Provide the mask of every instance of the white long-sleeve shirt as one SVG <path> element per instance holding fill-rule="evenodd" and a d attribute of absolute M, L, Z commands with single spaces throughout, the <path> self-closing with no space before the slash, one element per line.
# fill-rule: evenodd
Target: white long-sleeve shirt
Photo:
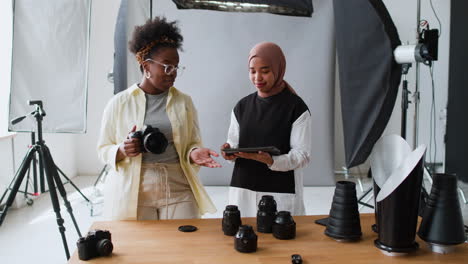
<path fill-rule="evenodd" d="M 269 168 L 272 171 L 279 171 L 283 172 L 290 171 L 294 171 L 294 193 L 261 191 L 252 190 L 252 188 L 244 188 L 237 186 L 231 186 L 229 192 L 229 204 L 237 205 L 241 211 L 242 216 L 256 216 L 257 208 L 258 203 L 263 195 L 273 195 L 278 205 L 278 211 L 289 211 L 294 215 L 304 215 L 305 211 L 303 199 L 303 167 L 307 166 L 310 161 L 311 145 L 311 138 L 312 128 L 310 111 L 305 111 L 292 123 L 289 142 L 290 142 L 290 148 L 289 152 L 281 155 L 272 157 L 274 162 Z M 231 114 L 231 119 L 227 141 L 233 149 L 238 147 L 241 129 L 234 110 Z M 275 134 L 275 131 L 270 132 Z"/>
<path fill-rule="evenodd" d="M 112 168 L 110 174 L 107 178 L 105 192 L 106 197 L 104 211 L 106 217 L 113 220 L 135 220 L 137 215 L 138 194 L 142 159 L 142 154 L 135 157 L 127 157 L 120 162 L 116 162 L 116 157 L 120 142 L 124 141 L 134 125 L 139 129 L 143 128 L 144 121 L 146 101 L 144 92 L 135 84 L 126 90 L 119 93 L 110 100 L 105 109 L 103 115 L 97 149 L 98 155 L 101 160 Z M 198 119 L 195 108 L 190 97 L 171 86 L 168 97 L 166 109 L 172 128 L 174 144 L 180 159 L 180 165 L 190 185 L 201 214 L 208 212 L 212 213 L 217 211 L 197 176 L 199 168 L 197 165 L 191 164 L 189 154 L 195 148 L 202 146 L 198 123 Z"/>

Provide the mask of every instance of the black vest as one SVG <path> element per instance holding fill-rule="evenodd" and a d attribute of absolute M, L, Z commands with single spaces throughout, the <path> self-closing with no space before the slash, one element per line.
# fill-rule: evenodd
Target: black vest
<path fill-rule="evenodd" d="M 287 154 L 290 150 L 290 138 L 293 123 L 309 108 L 300 97 L 292 93 L 287 88 L 281 92 L 273 96 L 266 98 L 259 97 L 256 92 L 245 97 L 238 102 L 234 109 L 234 113 L 239 124 L 240 131 L 239 138 L 239 147 L 259 147 L 274 146 L 281 150 L 281 154 Z M 262 192 L 291 193 L 295 193 L 294 170 L 283 172 L 270 170 L 266 164 L 252 160 L 236 158 L 235 165 L 231 182 L 231 186 Z"/>

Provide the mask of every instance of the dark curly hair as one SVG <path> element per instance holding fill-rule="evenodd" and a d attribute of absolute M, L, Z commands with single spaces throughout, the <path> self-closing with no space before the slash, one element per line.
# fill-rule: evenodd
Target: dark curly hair
<path fill-rule="evenodd" d="M 132 34 L 132 38 L 129 42 L 129 49 L 133 54 L 137 55 L 146 48 L 150 48 L 147 52 L 143 52 L 142 60 L 150 58 L 159 49 L 163 47 L 169 47 L 179 49 L 182 47 L 183 38 L 181 34 L 176 21 L 168 22 L 165 17 L 156 17 L 153 19 L 148 19 L 144 25 L 136 26 Z"/>

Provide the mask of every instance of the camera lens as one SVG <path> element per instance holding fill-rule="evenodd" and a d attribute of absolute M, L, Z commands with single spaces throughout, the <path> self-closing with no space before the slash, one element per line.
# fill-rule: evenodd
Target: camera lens
<path fill-rule="evenodd" d="M 235 205 L 227 205 L 226 208 L 223 213 L 222 225 L 222 229 L 225 235 L 232 236 L 236 234 L 238 230 L 240 225 L 242 224 L 241 221 L 240 211 L 239 211 L 237 206 Z"/>
<path fill-rule="evenodd" d="M 246 253 L 255 252 L 257 249 L 257 236 L 253 230 L 252 226 L 248 225 L 241 225 L 235 237 L 234 242 L 235 249 L 240 252 Z"/>
<path fill-rule="evenodd" d="M 257 220 L 257 230 L 258 232 L 267 233 L 271 233 L 272 231 L 272 226 L 276 216 L 277 212 L 277 206 L 276 202 L 273 197 L 274 196 L 268 195 L 264 195 L 260 201 L 258 205 Z"/>
<path fill-rule="evenodd" d="M 277 206 L 276 201 L 275 201 L 273 196 L 269 195 L 263 195 L 260 201 L 258 206 L 259 210 L 272 212 L 276 212 L 277 210 Z"/>
<path fill-rule="evenodd" d="M 277 215 L 273 224 L 273 229 L 272 227 L 273 235 L 274 237 L 280 239 L 291 239 L 295 238 L 296 234 L 296 224 L 293 219 L 289 211 L 280 211 Z"/>
<path fill-rule="evenodd" d="M 168 142 L 164 134 L 159 131 L 160 130 L 156 128 L 155 127 L 154 132 L 151 132 L 144 136 L 143 140 L 143 144 L 146 151 L 156 154 L 160 154 L 164 152 L 168 146 Z"/>
<path fill-rule="evenodd" d="M 101 239 L 101 240 L 97 242 L 96 247 L 97 251 L 100 256 L 108 256 L 112 253 L 113 249 L 113 245 L 111 241 L 108 239 Z"/>

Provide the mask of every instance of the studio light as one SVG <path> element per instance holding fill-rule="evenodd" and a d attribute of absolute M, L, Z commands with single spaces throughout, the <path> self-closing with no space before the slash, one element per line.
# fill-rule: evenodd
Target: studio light
<path fill-rule="evenodd" d="M 394 56 L 397 63 L 402 64 L 421 62 L 426 65 L 430 65 L 434 61 L 438 60 L 438 47 L 439 29 L 424 29 L 421 33 L 417 44 L 409 45 L 401 45 L 396 48 L 394 52 Z"/>
<path fill-rule="evenodd" d="M 173 0 L 173 1 L 179 9 L 201 9 L 234 12 L 262 12 L 282 15 L 311 17 L 313 10 L 312 0 L 239 0 L 235 1 L 217 0 Z"/>

